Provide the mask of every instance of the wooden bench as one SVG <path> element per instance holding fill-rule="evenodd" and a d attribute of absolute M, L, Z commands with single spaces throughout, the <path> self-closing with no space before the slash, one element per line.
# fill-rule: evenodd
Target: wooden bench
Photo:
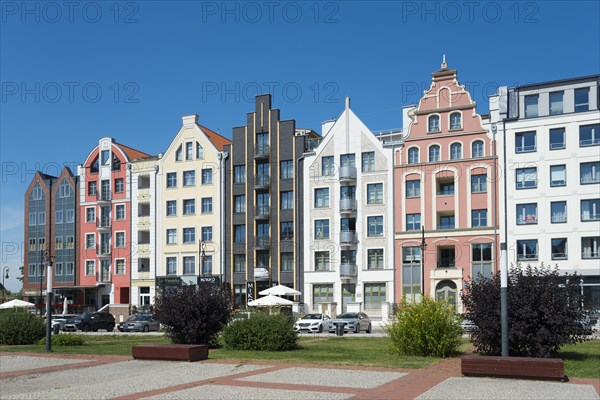
<path fill-rule="evenodd" d="M 463 356 L 461 359 L 461 371 L 463 375 L 468 376 L 520 377 L 521 378 L 554 379 L 563 381 L 567 380 L 564 374 L 564 363 L 562 359 L 556 358 L 507 357 L 493 356 Z"/>
<path fill-rule="evenodd" d="M 140 345 L 132 346 L 132 355 L 134 359 L 163 360 L 186 361 L 198 361 L 208 359 L 208 346 L 206 345 L 169 344 L 157 345 Z"/>

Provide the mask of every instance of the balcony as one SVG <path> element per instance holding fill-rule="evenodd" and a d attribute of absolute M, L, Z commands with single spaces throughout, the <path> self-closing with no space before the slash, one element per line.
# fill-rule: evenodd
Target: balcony
<path fill-rule="evenodd" d="M 266 205 L 262 205 L 264 206 L 257 206 L 256 209 L 255 220 L 260 220 L 269 219 L 270 215 L 270 206 Z"/>
<path fill-rule="evenodd" d="M 349 181 L 356 180 L 357 172 L 357 171 L 356 167 L 352 166 L 341 166 L 339 170 L 339 178 L 340 182 L 345 181 Z"/>
<path fill-rule="evenodd" d="M 442 269 L 455 268 L 455 260 L 443 260 L 437 262 L 437 268 Z"/>
<path fill-rule="evenodd" d="M 261 237 L 257 237 L 256 240 L 256 249 L 268 250 L 270 247 L 271 241 L 269 236 L 263 236 Z"/>
<path fill-rule="evenodd" d="M 98 257 L 110 257 L 111 253 L 111 247 L 107 245 L 97 245 L 96 248 Z"/>
<path fill-rule="evenodd" d="M 99 218 L 96 223 L 98 229 L 103 230 L 110 229 L 111 227 L 111 222 L 110 218 Z"/>
<path fill-rule="evenodd" d="M 137 198 L 139 202 L 141 202 L 145 203 L 150 202 L 151 198 L 151 196 L 150 189 L 149 189 L 143 188 L 145 189 L 138 189 L 138 194 Z"/>
<path fill-rule="evenodd" d="M 103 271 L 102 273 L 98 273 L 96 274 L 96 278 L 97 282 L 102 283 L 110 283 L 111 281 L 111 276 L 110 271 Z"/>
<path fill-rule="evenodd" d="M 255 185 L 255 189 L 268 189 L 270 185 L 270 176 L 267 174 L 257 174 L 256 176 Z"/>
<path fill-rule="evenodd" d="M 340 199 L 340 213 L 348 213 L 355 212 L 357 207 L 356 199 L 354 198 L 348 198 L 344 199 Z"/>
<path fill-rule="evenodd" d="M 344 263 L 340 264 L 340 276 L 343 277 L 356 277 L 357 275 L 357 267 L 355 263 Z"/>
<path fill-rule="evenodd" d="M 340 244 L 343 245 L 354 245 L 356 242 L 356 235 L 355 231 L 344 231 L 340 232 Z"/>
<path fill-rule="evenodd" d="M 96 198 L 98 202 L 110 202 L 111 200 L 111 195 L 110 191 L 103 191 L 99 193 L 96 193 Z"/>
<path fill-rule="evenodd" d="M 269 145 L 267 144 L 260 144 L 255 146 L 254 160 L 255 159 L 264 159 L 269 157 Z"/>

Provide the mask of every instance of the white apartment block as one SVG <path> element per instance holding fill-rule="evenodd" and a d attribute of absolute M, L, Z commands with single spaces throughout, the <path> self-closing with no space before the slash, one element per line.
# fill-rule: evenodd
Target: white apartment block
<path fill-rule="evenodd" d="M 500 185 L 500 209 L 506 195 L 506 208 L 501 217 L 501 243 L 507 236 L 508 264 L 534 265 L 549 264 L 569 273 L 576 272 L 583 276 L 582 287 L 586 303 L 600 310 L 600 146 L 599 75 L 590 76 L 528 85 L 511 88 L 501 87 L 498 94 L 490 99 L 491 124 L 495 124 L 499 143 L 500 167 L 504 167 L 504 181 Z"/>
<path fill-rule="evenodd" d="M 331 317 L 346 311 L 364 311 L 369 315 L 376 318 L 387 314 L 387 306 L 394 302 L 393 229 L 393 181 L 392 150 L 385 147 L 350 109 L 350 101 L 346 98 L 346 108 L 337 120 L 324 123 L 321 143 L 311 152 L 305 154 L 304 171 L 304 298 L 310 310 L 327 312 Z"/>

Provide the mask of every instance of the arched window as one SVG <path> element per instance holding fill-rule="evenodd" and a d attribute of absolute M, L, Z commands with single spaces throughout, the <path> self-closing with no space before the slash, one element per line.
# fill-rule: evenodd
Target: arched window
<path fill-rule="evenodd" d="M 440 161 L 440 146 L 438 145 L 431 145 L 429 149 L 429 162 L 433 162 Z"/>
<path fill-rule="evenodd" d="M 455 112 L 451 114 L 450 115 L 450 130 L 458 130 L 462 128 L 461 114 L 459 112 Z"/>
<path fill-rule="evenodd" d="M 484 157 L 484 142 L 479 140 L 472 143 L 472 158 L 477 158 Z"/>
<path fill-rule="evenodd" d="M 462 145 L 459 143 L 453 143 L 450 148 L 451 158 L 451 160 L 457 160 L 462 158 Z"/>
<path fill-rule="evenodd" d="M 408 150 L 408 164 L 414 164 L 419 163 L 419 150 L 417 147 L 413 147 Z"/>
<path fill-rule="evenodd" d="M 439 132 L 440 130 L 440 117 L 437 115 L 430 115 L 428 119 L 428 132 Z"/>

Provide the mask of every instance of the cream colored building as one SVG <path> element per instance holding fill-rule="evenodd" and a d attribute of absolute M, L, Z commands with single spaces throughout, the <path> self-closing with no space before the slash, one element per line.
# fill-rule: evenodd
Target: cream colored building
<path fill-rule="evenodd" d="M 196 114 L 182 117 L 183 125 L 165 153 L 158 162 L 157 185 L 157 255 L 156 278 L 157 289 L 164 285 L 195 284 L 203 277 L 209 280 L 219 279 L 222 272 L 222 206 L 223 179 L 221 166 L 227 156 L 222 150 L 224 145 L 232 142 L 218 134 L 198 124 Z"/>

